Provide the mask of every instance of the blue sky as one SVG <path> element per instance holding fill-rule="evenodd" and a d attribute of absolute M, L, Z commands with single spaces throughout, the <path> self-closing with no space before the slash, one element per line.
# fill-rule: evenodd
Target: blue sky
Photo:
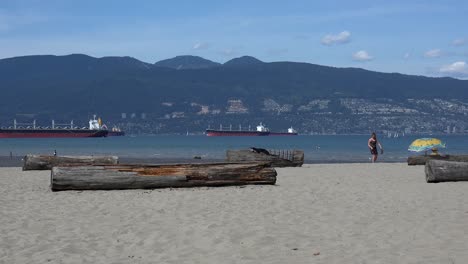
<path fill-rule="evenodd" d="M 332 1 L 268 1 L 262 0 L 252 1 L 180 1 L 136 0 L 132 1 L 64 0 L 0 0 L 0 58 L 37 54 L 63 55 L 73 53 L 82 53 L 97 57 L 108 56 L 130 56 L 151 63 L 178 55 L 190 54 L 221 62 L 243 55 L 250 55 L 265 61 L 298 61 L 338 67 L 358 67 L 377 71 L 436 76 L 448 76 L 468 78 L 468 1 Z"/>

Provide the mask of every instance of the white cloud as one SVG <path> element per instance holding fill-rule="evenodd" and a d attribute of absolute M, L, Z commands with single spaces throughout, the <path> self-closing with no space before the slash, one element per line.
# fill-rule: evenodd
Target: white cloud
<path fill-rule="evenodd" d="M 431 50 L 430 50 L 426 52 L 425 52 L 424 56 L 428 58 L 433 58 L 440 57 L 442 55 L 442 51 L 439 49 L 433 49 Z"/>
<path fill-rule="evenodd" d="M 373 57 L 369 55 L 367 51 L 363 50 L 359 51 L 358 51 L 353 54 L 353 59 L 357 61 L 369 61 L 373 59 Z"/>
<path fill-rule="evenodd" d="M 204 42 L 198 42 L 196 43 L 192 46 L 193 51 L 194 50 L 200 50 L 209 48 L 210 45 L 208 43 Z"/>
<path fill-rule="evenodd" d="M 231 57 L 237 55 L 238 53 L 235 49 L 231 48 L 228 48 L 223 50 L 222 49 L 221 54 L 224 56 Z"/>
<path fill-rule="evenodd" d="M 465 39 L 455 39 L 452 43 L 452 45 L 457 46 L 462 46 L 468 43 L 468 41 Z"/>
<path fill-rule="evenodd" d="M 405 59 L 409 59 L 411 55 L 412 54 L 408 52 L 404 54 L 403 58 Z"/>
<path fill-rule="evenodd" d="M 350 42 L 351 33 L 348 31 L 343 31 L 343 32 L 333 35 L 334 34 L 329 34 L 323 37 L 321 41 L 322 44 L 325 45 L 329 46 L 335 44 L 344 44 Z"/>
<path fill-rule="evenodd" d="M 451 64 L 442 66 L 439 70 L 439 72 L 450 76 L 457 77 L 468 77 L 468 64 L 464 61 L 459 61 Z"/>

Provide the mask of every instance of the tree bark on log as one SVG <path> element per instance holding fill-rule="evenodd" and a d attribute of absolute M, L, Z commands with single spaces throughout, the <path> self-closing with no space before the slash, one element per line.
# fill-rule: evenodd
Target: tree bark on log
<path fill-rule="evenodd" d="M 256 152 L 251 150 L 228 150 L 226 153 L 226 162 L 264 162 L 269 163 L 271 167 L 299 167 L 303 165 L 304 161 L 304 152 L 300 150 L 295 150 L 291 151 L 290 159 L 282 158 L 281 155 L 268 154 L 260 152 Z"/>
<path fill-rule="evenodd" d="M 217 164 L 185 164 L 163 165 L 119 165 L 97 166 L 63 167 L 54 167 L 51 172 L 51 188 L 53 191 L 76 190 L 103 190 L 126 189 L 148 189 L 174 187 L 225 186 L 233 185 L 266 184 L 275 185 L 277 172 L 266 164 L 243 164 L 219 163 Z"/>
<path fill-rule="evenodd" d="M 430 160 L 425 164 L 426 181 L 429 183 L 443 182 L 452 181 L 468 181 L 468 162 L 461 162 L 438 160 Z"/>
<path fill-rule="evenodd" d="M 59 166 L 75 166 L 98 165 L 114 165 L 119 163 L 119 160 L 117 156 L 58 156 L 36 155 L 28 155 L 24 156 L 23 171 L 32 170 L 51 170 L 52 167 Z"/>
<path fill-rule="evenodd" d="M 408 157 L 407 161 L 408 165 L 425 165 L 427 161 L 432 160 L 440 160 L 451 161 L 464 162 L 468 162 L 468 155 L 443 155 L 445 156 L 437 155 L 429 155 L 425 156 L 412 156 Z"/>

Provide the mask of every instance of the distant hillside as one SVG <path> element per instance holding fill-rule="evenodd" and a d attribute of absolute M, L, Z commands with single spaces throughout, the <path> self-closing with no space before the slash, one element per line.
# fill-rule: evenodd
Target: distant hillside
<path fill-rule="evenodd" d="M 177 56 L 173 58 L 159 61 L 154 64 L 155 66 L 162 67 L 166 67 L 175 69 L 179 70 L 186 69 L 196 69 L 209 68 L 213 67 L 220 66 L 221 64 L 196 56 L 185 55 L 183 56 Z"/>
<path fill-rule="evenodd" d="M 0 60 L 0 82 L 2 95 L 0 99 L 0 121 L 6 119 L 10 120 L 17 114 L 63 118 L 79 118 L 94 113 L 117 118 L 122 113 L 152 113 L 155 118 L 191 117 L 193 120 L 207 114 L 228 118 L 240 113 L 248 119 L 261 119 L 272 109 L 278 113 L 296 113 L 306 118 L 306 113 L 300 109 L 326 109 L 313 103 L 318 99 L 327 99 L 328 112 L 341 112 L 344 106 L 340 99 L 358 98 L 369 100 L 391 100 L 406 107 L 412 107 L 412 103 L 406 99 L 455 99 L 468 101 L 468 81 L 449 78 L 434 78 L 393 73 L 383 73 L 354 68 L 335 68 L 306 63 L 286 62 L 262 62 L 252 57 L 243 57 L 229 61 L 223 65 L 195 56 L 181 56 L 151 64 L 128 57 L 112 57 L 96 58 L 85 55 L 74 54 L 66 56 L 27 56 L 4 59 Z"/>
<path fill-rule="evenodd" d="M 249 66 L 256 65 L 264 63 L 263 62 L 253 57 L 249 56 L 241 56 L 243 57 L 235 58 L 233 59 L 228 61 L 223 64 L 225 66 L 237 66 L 235 67 Z"/>

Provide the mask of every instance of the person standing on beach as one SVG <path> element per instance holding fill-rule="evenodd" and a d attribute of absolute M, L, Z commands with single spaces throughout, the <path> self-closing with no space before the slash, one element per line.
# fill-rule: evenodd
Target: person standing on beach
<path fill-rule="evenodd" d="M 371 135 L 370 139 L 368 141 L 368 146 L 372 155 L 372 163 L 374 163 L 377 159 L 378 157 L 378 153 L 377 146 L 378 145 L 381 151 L 381 154 L 383 154 L 383 148 L 379 141 L 377 139 L 376 134 L 374 131 Z"/>

